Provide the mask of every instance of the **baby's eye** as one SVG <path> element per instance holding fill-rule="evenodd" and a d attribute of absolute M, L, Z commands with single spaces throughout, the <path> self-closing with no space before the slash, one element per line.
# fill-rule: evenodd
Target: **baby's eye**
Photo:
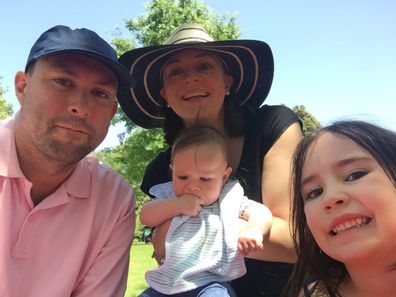
<path fill-rule="evenodd" d="M 187 178 L 187 176 L 178 176 L 176 177 L 180 180 L 186 180 Z"/>
<path fill-rule="evenodd" d="M 348 175 L 345 180 L 348 181 L 354 181 L 359 179 L 364 176 L 368 174 L 368 172 L 364 170 L 358 170 L 356 171 L 355 171 Z"/>
<path fill-rule="evenodd" d="M 200 180 L 204 182 L 208 182 L 212 179 L 211 178 L 201 177 Z"/>
<path fill-rule="evenodd" d="M 304 200 L 310 200 L 314 199 L 318 197 L 323 193 L 323 189 L 321 188 L 316 188 L 314 189 L 313 189 L 309 191 L 303 196 Z"/>

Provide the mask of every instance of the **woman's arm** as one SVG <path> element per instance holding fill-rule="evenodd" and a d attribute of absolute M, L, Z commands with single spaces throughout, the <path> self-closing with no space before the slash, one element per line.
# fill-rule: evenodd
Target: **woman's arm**
<path fill-rule="evenodd" d="M 262 186 L 262 191 L 263 203 L 269 208 L 272 213 L 273 217 L 272 225 L 268 240 L 264 242 L 264 250 L 252 252 L 247 256 L 250 258 L 262 260 L 293 263 L 296 259 L 293 243 L 291 238 L 289 222 L 291 199 L 291 167 L 293 154 L 296 147 L 303 136 L 299 123 L 296 122 L 287 128 L 285 131 L 274 144 L 263 159 Z"/>

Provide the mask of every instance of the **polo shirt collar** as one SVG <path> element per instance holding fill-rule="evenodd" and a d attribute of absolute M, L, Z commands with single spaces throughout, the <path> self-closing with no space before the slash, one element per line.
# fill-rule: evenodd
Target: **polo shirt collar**
<path fill-rule="evenodd" d="M 14 132 L 14 119 L 0 121 L 0 137 L 2 144 L 0 147 L 0 176 L 11 178 L 21 178 L 26 179 L 26 178 L 20 168 L 16 150 Z M 69 177 L 60 187 L 63 187 L 66 192 L 70 195 L 77 198 L 89 198 L 91 191 L 91 173 L 92 168 L 84 157 L 82 160 L 78 162 L 77 166 Z"/>

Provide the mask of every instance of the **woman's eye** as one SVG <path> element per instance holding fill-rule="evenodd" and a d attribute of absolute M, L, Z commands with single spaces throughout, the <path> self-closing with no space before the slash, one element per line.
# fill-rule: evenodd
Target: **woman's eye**
<path fill-rule="evenodd" d="M 183 72 L 184 71 L 180 68 L 177 68 L 173 69 L 169 71 L 167 76 L 170 77 L 174 77 L 182 74 Z"/>
<path fill-rule="evenodd" d="M 206 62 L 199 64 L 199 66 L 197 67 L 197 71 L 200 72 L 206 72 L 210 71 L 214 69 L 214 66 L 207 62 Z"/>
<path fill-rule="evenodd" d="M 323 189 L 321 188 L 315 188 L 317 189 L 310 190 L 307 194 L 303 196 L 304 198 L 304 200 L 310 200 L 318 197 L 323 193 Z"/>
<path fill-rule="evenodd" d="M 368 174 L 368 172 L 363 170 L 358 170 L 354 172 L 353 172 L 347 176 L 345 180 L 348 181 L 354 181 L 359 179 L 364 176 Z"/>

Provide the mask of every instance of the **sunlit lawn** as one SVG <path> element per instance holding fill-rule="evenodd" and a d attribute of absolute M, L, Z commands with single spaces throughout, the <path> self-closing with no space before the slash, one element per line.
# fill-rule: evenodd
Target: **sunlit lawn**
<path fill-rule="evenodd" d="M 151 258 L 152 253 L 153 249 L 151 244 L 138 243 L 134 242 L 131 251 L 131 257 L 129 269 L 127 288 L 125 295 L 125 297 L 136 297 L 140 293 L 146 288 L 147 288 L 147 284 L 144 278 L 144 273 L 148 270 L 153 268 L 157 266 L 155 260 Z"/>

